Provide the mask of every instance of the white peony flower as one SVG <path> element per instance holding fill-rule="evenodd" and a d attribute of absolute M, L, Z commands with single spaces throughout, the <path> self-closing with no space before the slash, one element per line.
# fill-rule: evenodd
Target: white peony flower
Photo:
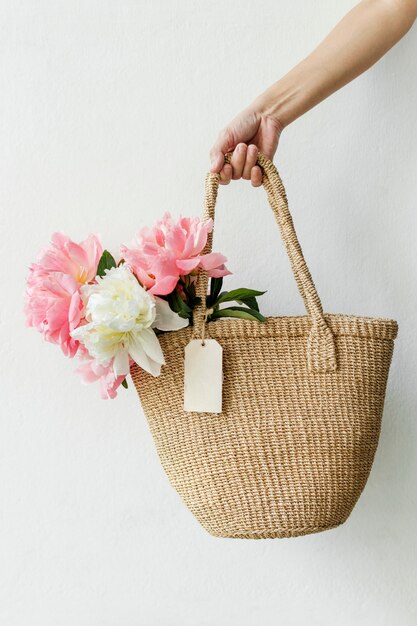
<path fill-rule="evenodd" d="M 129 373 L 129 356 L 142 368 L 154 376 L 159 376 L 161 367 L 165 362 L 161 347 L 153 328 L 165 331 L 177 330 L 188 325 L 188 320 L 182 318 L 170 309 L 168 302 L 152 295 L 143 288 L 130 270 L 125 265 L 108 269 L 104 277 L 97 277 L 97 284 L 83 286 L 81 290 L 83 300 L 86 307 L 85 316 L 87 323 L 77 328 L 70 333 L 72 337 L 84 344 L 91 356 L 104 366 L 108 365 L 114 356 L 114 371 L 117 376 Z"/>

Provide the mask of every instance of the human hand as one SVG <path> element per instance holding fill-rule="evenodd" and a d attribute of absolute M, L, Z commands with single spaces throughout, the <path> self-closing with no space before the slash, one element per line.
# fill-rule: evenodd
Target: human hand
<path fill-rule="evenodd" d="M 283 126 L 276 117 L 267 112 L 267 107 L 261 102 L 256 101 L 240 113 L 222 130 L 210 151 L 210 157 L 212 165 L 210 171 L 220 173 L 220 184 L 228 185 L 231 179 L 242 179 L 251 180 L 252 186 L 257 187 L 262 184 L 262 170 L 256 163 L 258 151 L 262 152 L 267 158 L 272 159 L 276 151 Z M 224 164 L 224 156 L 228 151 L 233 151 L 232 159 L 230 164 Z"/>

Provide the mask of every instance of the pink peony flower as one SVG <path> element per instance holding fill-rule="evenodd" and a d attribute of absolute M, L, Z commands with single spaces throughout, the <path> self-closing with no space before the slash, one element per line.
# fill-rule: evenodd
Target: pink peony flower
<path fill-rule="evenodd" d="M 99 381 L 100 394 L 102 399 L 114 399 L 117 395 L 117 389 L 125 379 L 126 375 L 115 376 L 113 365 L 113 360 L 105 367 L 89 355 L 88 351 L 82 345 L 77 355 L 82 361 L 81 365 L 74 371 L 81 376 L 82 383 L 87 384 Z M 134 362 L 130 358 L 130 364 Z"/>
<path fill-rule="evenodd" d="M 154 295 L 166 295 L 171 293 L 175 288 L 180 277 L 189 274 L 198 268 L 206 269 L 209 276 L 214 277 L 224 276 L 232 273 L 223 265 L 227 259 L 222 254 L 213 252 L 202 255 L 201 253 L 206 244 L 208 235 L 213 230 L 213 222 L 212 218 L 203 223 L 198 217 L 181 217 L 176 223 L 171 216 L 167 211 L 161 220 L 158 220 L 153 228 L 144 227 L 138 233 L 135 241 L 131 246 L 121 245 L 121 254 L 144 287 Z"/>
<path fill-rule="evenodd" d="M 78 326 L 82 317 L 84 307 L 80 293 L 81 286 L 94 280 L 97 268 L 102 252 L 102 247 L 98 236 L 92 234 L 84 241 L 79 244 L 72 241 L 62 233 L 53 233 L 51 241 L 51 246 L 42 250 L 36 263 L 30 265 L 27 281 L 24 311 L 26 315 L 26 325 L 34 327 L 41 333 L 47 341 L 58 344 L 66 356 L 73 357 L 77 351 L 79 342 L 70 336 L 70 332 Z"/>

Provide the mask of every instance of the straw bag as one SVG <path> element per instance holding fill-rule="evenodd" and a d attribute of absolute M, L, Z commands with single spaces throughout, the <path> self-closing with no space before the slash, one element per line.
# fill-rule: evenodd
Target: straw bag
<path fill-rule="evenodd" d="M 322 531 L 342 524 L 350 514 L 366 483 L 377 446 L 387 380 L 398 323 L 387 319 L 325 314 L 297 239 L 282 182 L 273 163 L 259 152 L 257 162 L 263 170 L 263 183 L 280 232 L 308 315 L 297 317 L 268 317 L 266 322 L 222 318 L 205 323 L 205 298 L 208 286 L 207 272 L 200 270 L 196 291 L 203 303 L 194 310 L 193 326 L 159 335 L 166 362 L 159 377 L 153 377 L 135 365 L 130 370 L 152 433 L 161 462 L 170 481 L 191 511 L 209 533 L 220 537 L 261 538 L 289 537 Z M 204 337 L 203 329 L 206 337 L 217 339 L 223 349 L 223 408 L 220 414 L 183 411 L 184 375 L 184 349 L 191 339 Z M 209 173 L 206 178 L 204 219 L 214 216 L 219 180 L 218 174 Z M 212 238 L 210 234 L 204 253 L 211 251 Z"/>

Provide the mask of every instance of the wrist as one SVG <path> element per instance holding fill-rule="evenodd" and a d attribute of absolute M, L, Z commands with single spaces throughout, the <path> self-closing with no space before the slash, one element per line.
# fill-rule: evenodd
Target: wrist
<path fill-rule="evenodd" d="M 275 83 L 269 87 L 255 99 L 252 105 L 257 114 L 263 117 L 271 118 L 279 125 L 281 129 L 284 129 L 289 123 L 283 110 L 285 97 L 280 88 L 279 87 L 279 83 Z"/>
<path fill-rule="evenodd" d="M 272 118 L 283 129 L 299 117 L 316 104 L 314 92 L 315 78 L 315 72 L 311 71 L 307 72 L 301 67 L 296 67 L 291 72 L 269 87 L 259 96 L 254 100 L 254 105 L 260 114 Z"/>

